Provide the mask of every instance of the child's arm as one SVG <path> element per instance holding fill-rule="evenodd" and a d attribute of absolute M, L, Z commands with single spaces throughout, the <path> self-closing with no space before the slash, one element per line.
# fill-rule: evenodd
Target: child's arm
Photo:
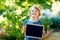
<path fill-rule="evenodd" d="M 22 33 L 25 34 L 26 32 L 26 28 L 27 20 L 25 20 L 23 24 Z"/>
<path fill-rule="evenodd" d="M 42 40 L 46 38 L 46 34 L 44 28 L 46 27 L 42 26 L 44 27 L 43 30 Z"/>
<path fill-rule="evenodd" d="M 43 25 L 43 37 L 45 34 L 45 29 L 44 31 L 45 27 Z"/>
<path fill-rule="evenodd" d="M 45 30 L 43 30 L 43 37 L 45 34 Z"/>

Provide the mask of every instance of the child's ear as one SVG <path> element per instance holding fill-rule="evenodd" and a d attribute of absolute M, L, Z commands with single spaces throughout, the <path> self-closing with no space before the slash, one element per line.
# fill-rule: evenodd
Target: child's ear
<path fill-rule="evenodd" d="M 41 15 L 40 11 L 39 13 L 39 17 Z"/>
<path fill-rule="evenodd" d="M 31 16 L 30 12 L 32 11 L 29 11 L 29 16 Z"/>

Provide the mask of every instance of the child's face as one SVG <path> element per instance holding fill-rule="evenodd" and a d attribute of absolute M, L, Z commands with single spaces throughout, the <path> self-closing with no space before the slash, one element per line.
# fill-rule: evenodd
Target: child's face
<path fill-rule="evenodd" d="M 30 12 L 30 16 L 33 17 L 38 17 L 39 15 L 39 11 L 37 9 L 33 8 L 32 8 Z"/>

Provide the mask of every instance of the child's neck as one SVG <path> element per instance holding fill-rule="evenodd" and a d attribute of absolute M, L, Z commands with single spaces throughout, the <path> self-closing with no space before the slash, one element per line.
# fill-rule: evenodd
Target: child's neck
<path fill-rule="evenodd" d="M 30 17 L 30 20 L 34 22 L 38 21 L 38 18 Z"/>

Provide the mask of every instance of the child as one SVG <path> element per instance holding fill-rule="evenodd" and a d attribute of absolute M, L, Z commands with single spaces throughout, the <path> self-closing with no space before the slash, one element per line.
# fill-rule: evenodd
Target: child
<path fill-rule="evenodd" d="M 27 32 L 26 31 L 26 24 L 35 24 L 42 25 L 42 22 L 38 19 L 40 15 L 40 9 L 35 5 L 33 6 L 29 9 L 30 17 L 30 19 L 25 20 L 23 28 L 23 33 Z M 33 38 L 25 37 L 24 40 L 41 40 L 39 39 Z"/>

